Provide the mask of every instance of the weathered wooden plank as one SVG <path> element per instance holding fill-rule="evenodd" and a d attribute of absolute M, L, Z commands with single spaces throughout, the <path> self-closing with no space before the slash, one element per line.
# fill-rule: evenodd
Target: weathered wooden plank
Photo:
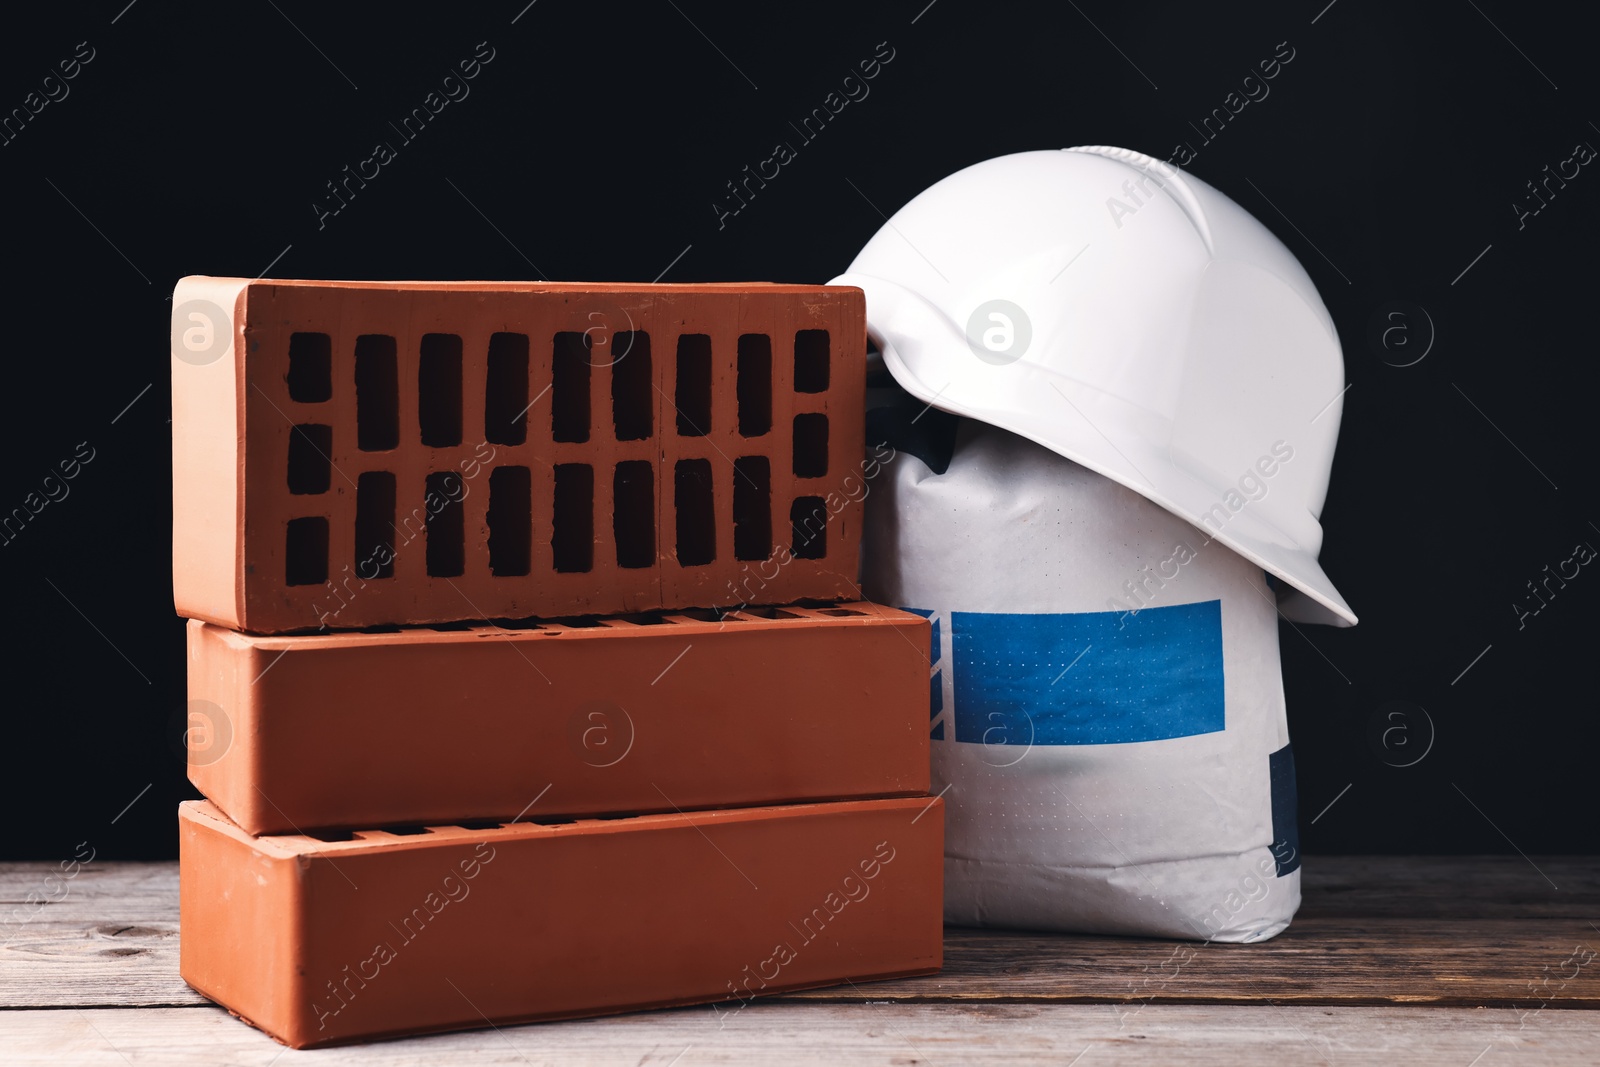
<path fill-rule="evenodd" d="M 452 1062 L 529 1067 L 574 1064 L 700 1067 L 716 1064 L 970 1064 L 1000 1067 L 1036 1064 L 1186 1063 L 1196 1065 L 1389 1063 L 1450 1065 L 1528 1063 L 1548 1067 L 1594 1063 L 1600 1044 L 1600 1013 L 1548 1011 L 1526 1019 L 1506 1010 L 1157 1005 L 1134 1012 L 1111 1005 L 1011 1004 L 757 1004 L 725 1019 L 705 1008 L 488 1030 L 310 1051 L 288 1050 L 215 1008 L 0 1012 L 0 1043 L 7 1065 L 53 1067 L 65 1063 L 112 1067 L 140 1064 L 264 1067 L 314 1063 L 318 1067 L 427 1067 Z"/>
<path fill-rule="evenodd" d="M 176 863 L 117 863 L 98 861 L 80 867 L 73 878 L 63 878 L 58 864 L 0 864 L 0 1008 L 76 1006 L 195 1005 L 207 1003 L 178 977 L 178 883 Z"/>
<path fill-rule="evenodd" d="M 805 1000 L 878 999 L 934 1001 L 1002 999 L 1073 1001 L 1121 1000 L 1200 1001 L 1219 1003 L 1418 1004 L 1476 1007 L 1600 1007 L 1600 937 L 1581 920 L 1486 920 L 1464 924 L 1385 919 L 1366 922 L 1306 920 L 1268 944 L 1243 946 L 946 929 L 944 971 L 925 978 L 878 983 L 858 991 L 837 988 L 792 994 Z"/>
<path fill-rule="evenodd" d="M 1239 946 L 948 929 L 945 971 L 938 976 L 794 994 L 806 1001 L 993 1001 L 997 1000 L 1345 1004 L 1419 1004 L 1535 1008 L 1600 1007 L 1600 943 L 1600 859 L 1570 857 L 1535 860 L 1559 891 L 1519 857 L 1313 858 L 1307 862 L 1306 903 L 1290 931 L 1264 945 Z M 40 907 L 19 904 L 55 867 L 42 864 L 0 865 L 0 1008 L 204 1004 L 177 976 L 177 886 L 175 865 L 93 863 L 66 884 L 63 899 Z"/>

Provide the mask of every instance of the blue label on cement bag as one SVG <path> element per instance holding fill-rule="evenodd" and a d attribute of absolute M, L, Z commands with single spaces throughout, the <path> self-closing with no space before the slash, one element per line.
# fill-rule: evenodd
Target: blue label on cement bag
<path fill-rule="evenodd" d="M 958 742 L 991 744 L 1088 745 L 1153 741 L 1222 731 L 1225 727 L 1224 682 L 1220 600 L 1144 609 L 1134 617 L 1116 611 L 1055 614 L 950 613 L 953 646 L 955 737 Z"/>

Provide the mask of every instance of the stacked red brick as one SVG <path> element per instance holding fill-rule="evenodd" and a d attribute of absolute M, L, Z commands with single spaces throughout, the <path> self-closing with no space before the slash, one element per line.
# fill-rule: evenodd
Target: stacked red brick
<path fill-rule="evenodd" d="M 196 988 L 291 1045 L 701 1001 L 938 969 L 943 805 L 927 795 L 927 621 L 853 599 L 862 502 L 864 313 L 858 289 L 767 285 L 644 286 L 498 283 L 310 283 L 188 278 L 173 296 L 174 600 L 189 623 L 190 777 L 209 799 L 182 809 L 183 976 Z"/>

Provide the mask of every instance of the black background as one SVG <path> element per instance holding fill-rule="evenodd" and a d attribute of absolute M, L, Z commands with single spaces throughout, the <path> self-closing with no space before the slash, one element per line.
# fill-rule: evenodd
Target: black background
<path fill-rule="evenodd" d="M 65 499 L 48 505 L 0 551 L 9 608 L 1 795 L 10 818 L 0 853 L 15 858 L 64 859 L 85 838 L 106 858 L 174 856 L 177 800 L 189 796 L 171 722 L 184 706 L 182 628 L 171 607 L 168 352 L 170 290 L 184 274 L 333 278 L 824 281 L 841 270 L 894 209 L 945 174 L 988 157 L 1029 149 L 1114 143 L 1168 159 L 1185 140 L 1199 151 L 1189 169 L 1263 219 L 1307 266 L 1340 328 L 1350 386 L 1325 522 L 1324 566 L 1364 621 L 1354 630 L 1282 627 L 1284 665 L 1307 851 L 1594 851 L 1594 638 L 1600 579 L 1585 569 L 1520 628 L 1513 604 L 1582 542 L 1600 545 L 1594 471 L 1593 239 L 1600 186 L 1592 164 L 1518 225 L 1525 184 L 1599 139 L 1589 27 L 1502 0 L 1395 8 L 1383 3 L 1013 5 L 954 0 L 763 7 L 696 0 L 607 5 L 554 0 L 409 8 L 280 0 L 231 10 L 213 4 L 118 0 L 11 16 L 0 50 L 0 112 L 10 113 L 86 40 L 95 58 L 0 151 L 9 301 L 1 512 L 19 505 L 83 441 L 95 450 Z M 450 105 L 338 214 L 318 221 L 314 202 L 482 43 L 494 51 L 465 99 Z M 863 100 L 851 104 L 737 215 L 717 220 L 726 183 L 766 157 L 881 41 L 894 51 Z M 1295 57 L 1210 144 L 1193 129 L 1283 43 Z M 1396 300 L 1407 304 L 1406 350 L 1369 343 L 1373 317 Z"/>

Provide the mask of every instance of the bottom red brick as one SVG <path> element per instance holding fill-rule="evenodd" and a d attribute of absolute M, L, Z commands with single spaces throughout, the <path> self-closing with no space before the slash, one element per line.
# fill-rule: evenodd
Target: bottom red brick
<path fill-rule="evenodd" d="M 580 820 L 550 825 L 525 822 L 491 828 L 431 827 L 420 833 L 357 832 L 342 842 L 299 836 L 250 837 L 203 800 L 181 807 L 181 974 L 191 986 L 279 1040 L 298 1048 L 387 1036 L 707 1002 L 710 1026 L 756 995 L 838 983 L 931 973 L 942 965 L 943 802 L 922 797 Z"/>

